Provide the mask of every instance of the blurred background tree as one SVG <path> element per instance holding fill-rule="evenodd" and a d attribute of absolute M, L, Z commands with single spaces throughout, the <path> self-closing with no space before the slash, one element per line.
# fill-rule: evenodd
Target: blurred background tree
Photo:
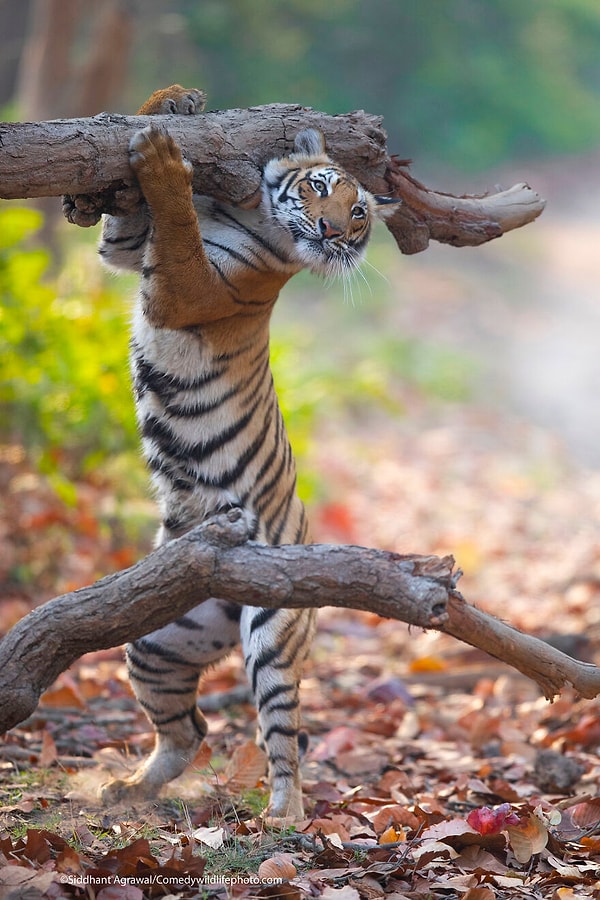
<path fill-rule="evenodd" d="M 490 187 L 491 172 L 508 172 L 510 181 L 530 177 L 534 188 L 552 191 L 551 203 L 540 223 L 500 243 L 466 252 L 437 246 L 411 260 L 400 258 L 381 228 L 370 250 L 364 283 L 357 277 L 353 297 L 364 309 L 343 302 L 341 289 L 319 286 L 306 275 L 297 277 L 277 310 L 273 357 L 282 402 L 298 455 L 310 454 L 315 433 L 342 418 L 372 441 L 372 418 L 381 410 L 397 424 L 405 407 L 414 417 L 434 403 L 436 420 L 443 404 L 480 403 L 502 405 L 556 430 L 582 460 L 599 463 L 600 423 L 590 423 L 589 408 L 596 400 L 600 366 L 595 336 L 600 330 L 596 275 L 580 264 L 590 224 L 571 255 L 563 219 L 552 218 L 560 204 L 597 222 L 593 189 L 600 135 L 600 4 L 593 0 L 243 0 L 0 0 L 0 101 L 7 119 L 36 119 L 135 110 L 154 89 L 176 82 L 206 89 L 209 108 L 243 107 L 272 102 L 296 102 L 332 113 L 361 108 L 383 116 L 391 151 L 416 160 L 414 174 L 436 187 L 456 192 Z M 0 445 L 23 445 L 38 470 L 49 473 L 65 498 L 74 494 L 65 479 L 112 471 L 137 493 L 142 480 L 126 365 L 128 296 L 134 291 L 134 279 L 111 280 L 99 267 L 93 247 L 97 235 L 62 225 L 53 239 L 62 256 L 61 274 L 48 274 L 49 253 L 28 242 L 41 220 L 2 203 L 0 259 Z M 324 485 L 314 475 L 302 481 L 304 497 L 319 496 Z M 567 154 L 577 154 L 582 178 L 569 180 Z"/>
<path fill-rule="evenodd" d="M 91 5 L 79 0 L 0 0 L 0 104 L 17 100 L 18 115 L 53 116 L 86 114 L 108 108 L 129 113 L 155 88 L 176 80 L 205 87 L 215 108 L 245 106 L 276 101 L 299 102 L 331 113 L 360 108 L 385 115 L 391 145 L 423 162 L 444 163 L 466 169 L 490 167 L 511 159 L 576 151 L 591 147 L 600 137 L 598 94 L 600 87 L 600 7 L 595 0 L 373 0 L 368 3 L 353 0 L 202 0 L 105 0 Z"/>
<path fill-rule="evenodd" d="M 203 4 L 188 0 L 180 4 L 181 25 L 194 45 L 209 95 L 223 107 L 271 102 L 275 99 L 301 102 L 332 113 L 357 108 L 384 113 L 391 146 L 422 161 L 443 162 L 463 168 L 490 167 L 511 158 L 577 150 L 590 146 L 600 135 L 598 92 L 600 85 L 600 6 L 593 0 L 391 0 L 333 0 L 325 5 L 317 0 L 206 0 Z"/>

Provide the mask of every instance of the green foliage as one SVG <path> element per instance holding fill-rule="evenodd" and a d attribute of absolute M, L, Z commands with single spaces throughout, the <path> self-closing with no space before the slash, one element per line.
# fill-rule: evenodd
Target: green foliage
<path fill-rule="evenodd" d="M 2 440 L 20 441 L 38 452 L 48 468 L 57 461 L 88 465 L 99 462 L 110 455 L 134 446 L 137 442 L 127 370 L 128 327 L 121 294 L 107 288 L 101 279 L 97 261 L 87 247 L 75 244 L 73 255 L 59 280 L 45 279 L 48 259 L 44 251 L 26 246 L 25 242 L 41 225 L 41 216 L 33 210 L 4 207 L 0 212 L 0 433 Z"/>
<path fill-rule="evenodd" d="M 180 5 L 186 20 L 186 31 L 198 47 L 201 65 L 196 79 L 208 89 L 210 102 L 218 107 L 243 106 L 276 101 L 303 103 L 333 113 L 360 108 L 384 115 L 391 146 L 404 155 L 472 170 L 526 155 L 569 152 L 588 148 L 600 139 L 598 96 L 600 85 L 600 4 L 595 0 L 439 0 L 337 0 L 323 4 L 314 0 L 214 0 L 186 0 Z"/>

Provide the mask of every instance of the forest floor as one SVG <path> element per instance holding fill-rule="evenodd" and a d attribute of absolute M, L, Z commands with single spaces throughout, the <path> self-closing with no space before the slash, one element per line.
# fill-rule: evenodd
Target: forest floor
<path fill-rule="evenodd" d="M 45 694 L 35 714 L 8 734 L 0 752 L 1 890 L 6 897 L 120 897 L 209 895 L 365 898 L 463 897 L 478 900 L 512 896 L 564 898 L 599 895 L 600 813 L 599 780 L 600 704 L 565 694 L 549 705 L 535 685 L 506 666 L 444 635 L 417 632 L 367 613 L 323 609 L 317 639 L 302 688 L 304 723 L 311 739 L 303 767 L 307 819 L 280 834 L 267 828 L 259 815 L 266 800 L 262 756 L 253 743 L 254 710 L 244 693 L 245 678 L 237 655 L 213 671 L 204 682 L 202 694 L 224 693 L 224 709 L 208 713 L 210 734 L 193 766 L 153 803 L 103 810 L 94 795 L 107 774 L 129 772 L 152 745 L 147 723 L 129 692 L 121 650 L 104 651 L 84 657 Z M 399 431 L 374 422 L 369 442 L 330 426 L 314 459 L 335 498 L 316 505 L 312 513 L 317 539 L 417 552 L 453 553 L 465 573 L 460 585 L 466 599 L 579 657 L 598 662 L 600 559 L 595 520 L 600 506 L 600 474 L 570 464 L 547 432 L 468 408 L 416 429 L 413 416 Z M 1 464 L 5 508 L 2 555 L 35 575 L 35 599 L 68 589 L 132 562 L 134 550 L 93 511 L 112 509 L 106 484 L 80 483 L 75 505 L 65 505 L 14 449 Z M 0 605 L 5 628 L 28 611 L 33 592 L 15 589 Z"/>
<path fill-rule="evenodd" d="M 278 832 L 260 817 L 267 798 L 263 757 L 253 743 L 255 716 L 237 654 L 211 672 L 202 685 L 201 705 L 217 692 L 221 708 L 207 711 L 209 735 L 192 767 L 151 803 L 105 809 L 96 800 L 97 788 L 108 776 L 131 771 L 152 745 L 148 723 L 131 695 L 120 649 L 88 654 L 56 681 L 31 717 L 7 734 L 0 751 L 0 898 L 74 897 L 135 900 L 157 896 L 316 897 L 344 900 L 459 898 L 469 900 L 600 897 L 600 701 L 582 701 L 567 691 L 550 705 L 535 685 L 505 665 L 446 636 L 415 631 L 367 613 L 324 609 L 302 690 L 303 717 L 311 741 L 303 762 L 306 820 Z M 466 600 L 577 657 L 600 665 L 600 471 L 570 448 L 569 437 L 525 416 L 528 410 L 483 402 L 424 404 L 419 394 L 403 389 L 404 416 L 394 421 L 381 410 L 326 421 L 302 464 L 316 470 L 327 487 L 311 506 L 315 540 L 371 546 L 403 552 L 453 554 L 464 574 L 459 586 Z M 21 447 L 0 447 L 0 573 L 12 572 L 0 598 L 0 620 L 5 631 L 38 603 L 128 565 L 149 548 L 154 512 L 150 501 L 120 495 L 111 481 L 96 475 L 78 483 L 72 497 L 61 500 L 48 479 L 34 471 Z M 461 339 L 480 327 L 461 298 L 485 282 L 488 304 L 503 327 L 487 345 L 496 364 L 500 347 L 515 379 L 520 342 L 506 339 L 513 325 L 520 330 L 526 310 L 499 307 L 477 262 L 467 291 L 432 262 L 430 269 L 402 271 L 431 298 L 443 291 L 455 315 L 422 305 L 403 309 L 403 329 L 457 331 Z M 126 522 L 134 520 L 138 538 L 133 542 Z M 502 255 L 488 264 L 505 271 Z"/>

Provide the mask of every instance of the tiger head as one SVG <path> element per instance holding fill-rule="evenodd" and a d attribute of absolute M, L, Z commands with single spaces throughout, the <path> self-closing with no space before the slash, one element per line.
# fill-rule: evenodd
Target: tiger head
<path fill-rule="evenodd" d="M 279 239 L 286 235 L 285 245 L 290 260 L 321 274 L 339 274 L 358 265 L 364 254 L 374 220 L 393 213 L 401 201 L 373 195 L 363 188 L 358 181 L 330 159 L 326 153 L 324 135 L 316 129 L 305 129 L 295 137 L 294 151 L 290 156 L 271 160 L 266 166 L 263 175 L 263 207 L 270 219 L 278 225 Z"/>

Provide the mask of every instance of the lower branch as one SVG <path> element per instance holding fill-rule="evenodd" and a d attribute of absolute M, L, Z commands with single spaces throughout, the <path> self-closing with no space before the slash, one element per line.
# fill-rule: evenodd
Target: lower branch
<path fill-rule="evenodd" d="M 588 699 L 600 693 L 600 669 L 572 659 L 536 639 L 523 634 L 465 603 L 454 587 L 461 572 L 455 572 L 453 557 L 405 555 L 352 546 L 306 545 L 268 546 L 247 541 L 247 524 L 237 509 L 211 520 L 163 546 L 131 568 L 105 578 L 91 586 L 59 597 L 33 611 L 16 625 L 0 644 L 0 733 L 16 725 L 34 711 L 41 694 L 60 673 L 83 654 L 136 639 L 180 617 L 196 605 L 214 597 L 258 607 L 317 608 L 327 606 L 365 610 L 415 626 L 440 630 L 483 650 L 513 666 L 537 682 L 549 699 L 568 684 Z"/>
<path fill-rule="evenodd" d="M 551 700 L 564 687 L 571 686 L 584 698 L 591 699 L 600 694 L 600 669 L 592 664 L 573 659 L 540 639 L 522 633 L 505 623 L 466 603 L 458 593 L 454 592 L 450 597 L 447 607 L 447 619 L 439 630 L 475 647 L 504 662 L 508 663 L 539 685 L 547 699 Z"/>
<path fill-rule="evenodd" d="M 0 733 L 16 725 L 34 711 L 40 696 L 62 671 L 87 652 L 112 647 L 138 638 L 176 619 L 213 596 L 257 607 L 315 608 L 325 606 L 365 609 L 424 628 L 438 627 L 444 620 L 446 603 L 455 581 L 452 558 L 409 556 L 349 546 L 297 545 L 274 547 L 246 542 L 248 535 L 245 521 L 236 509 L 197 527 L 180 538 L 163 545 L 133 567 L 107 577 L 86 588 L 59 597 L 38 608 L 19 622 L 0 643 Z"/>

